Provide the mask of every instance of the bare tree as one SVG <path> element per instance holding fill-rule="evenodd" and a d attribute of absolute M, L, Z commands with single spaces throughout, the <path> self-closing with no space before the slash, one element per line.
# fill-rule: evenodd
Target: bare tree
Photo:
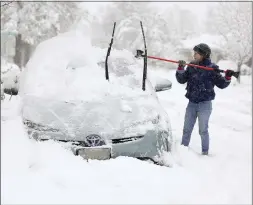
<path fill-rule="evenodd" d="M 224 50 L 225 55 L 230 59 L 236 61 L 238 69 L 238 71 L 241 71 L 241 66 L 249 61 L 250 58 L 252 58 L 252 2 L 220 2 L 217 7 L 212 10 L 209 14 L 211 14 L 211 18 L 208 25 L 211 25 L 211 29 L 214 33 L 219 34 L 224 37 L 224 42 L 222 46 Z M 238 78 L 238 82 L 240 82 L 240 78 Z"/>

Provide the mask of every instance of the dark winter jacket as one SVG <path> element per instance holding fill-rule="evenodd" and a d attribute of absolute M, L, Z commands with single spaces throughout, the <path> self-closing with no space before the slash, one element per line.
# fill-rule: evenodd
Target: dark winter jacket
<path fill-rule="evenodd" d="M 179 83 L 183 84 L 187 82 L 187 86 L 186 88 L 187 92 L 185 96 L 192 102 L 194 103 L 198 103 L 204 101 L 209 101 L 214 99 L 215 97 L 214 87 L 215 85 L 219 88 L 223 89 L 227 87 L 230 83 L 230 80 L 228 80 L 219 73 L 215 71 L 210 71 L 202 69 L 189 66 L 184 70 L 177 70 L 176 74 L 176 78 Z M 212 63 L 210 59 L 205 59 L 205 60 L 198 64 L 198 65 L 210 67 L 214 68 L 218 68 L 217 64 Z M 191 62 L 191 64 L 196 64 L 192 62 Z"/>

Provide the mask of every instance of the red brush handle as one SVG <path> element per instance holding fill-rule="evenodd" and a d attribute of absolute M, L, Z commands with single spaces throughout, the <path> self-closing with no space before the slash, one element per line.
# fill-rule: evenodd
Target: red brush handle
<path fill-rule="evenodd" d="M 162 58 L 150 56 L 147 56 L 147 58 L 155 59 L 158 60 L 170 62 L 174 63 L 178 63 L 178 61 L 175 61 Z M 186 64 L 186 65 L 200 68 L 207 70 L 215 70 L 212 68 L 203 66 L 191 64 Z"/>

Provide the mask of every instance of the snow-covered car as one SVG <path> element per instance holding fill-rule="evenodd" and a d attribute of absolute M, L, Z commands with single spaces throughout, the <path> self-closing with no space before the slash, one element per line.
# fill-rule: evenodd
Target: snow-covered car
<path fill-rule="evenodd" d="M 105 79 L 105 57 L 108 50 L 92 47 L 89 40 L 80 34 L 68 32 L 41 43 L 36 49 L 22 73 L 20 84 L 20 94 L 22 101 L 22 113 L 23 121 L 31 137 L 37 140 L 53 140 L 61 142 L 71 148 L 74 154 L 91 159 L 107 159 L 122 156 L 127 156 L 142 159 L 149 159 L 157 163 L 163 163 L 164 152 L 171 152 L 173 140 L 168 116 L 159 102 L 156 92 L 171 89 L 171 81 L 164 79 L 153 86 L 147 77 L 145 92 L 142 88 L 142 60 L 136 59 L 133 54 L 125 50 L 112 50 L 108 60 L 109 80 Z"/>
<path fill-rule="evenodd" d="M 1 99 L 4 99 L 4 93 L 7 94 L 12 95 L 16 95 L 18 94 L 19 86 L 19 77 L 21 72 L 19 67 L 16 64 L 8 62 L 3 58 L 1 56 Z"/>

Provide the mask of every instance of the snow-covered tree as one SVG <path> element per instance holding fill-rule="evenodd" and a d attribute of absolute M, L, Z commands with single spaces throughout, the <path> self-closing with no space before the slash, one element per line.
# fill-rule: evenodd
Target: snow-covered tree
<path fill-rule="evenodd" d="M 54 36 L 61 32 L 66 31 L 78 18 L 78 21 L 83 14 L 83 10 L 78 7 L 78 3 L 74 2 L 31 2 L 13 1 L 7 5 L 7 2 L 1 2 L 1 32 L 11 31 L 16 33 L 16 55 L 14 60 L 16 64 L 20 67 L 22 66 L 21 59 L 22 52 L 24 48 L 24 42 L 31 45 L 35 45 L 42 41 Z"/>
<path fill-rule="evenodd" d="M 8 7 L 1 11 L 1 21 L 2 26 L 1 30 L 8 30 L 15 31 L 22 35 L 22 39 L 27 42 L 32 44 L 36 44 L 41 41 L 53 36 L 60 32 L 64 31 L 75 22 L 75 20 L 81 15 L 81 11 L 77 3 L 73 2 L 28 2 L 16 1 L 4 7 Z"/>
<path fill-rule="evenodd" d="M 146 38 L 148 53 L 149 55 L 165 57 L 175 58 L 177 53 L 176 51 L 180 46 L 180 40 L 196 33 L 198 26 L 195 16 L 191 11 L 182 10 L 180 7 L 174 6 L 167 9 L 164 13 L 160 11 L 149 2 L 115 2 L 105 7 L 100 13 L 102 17 L 100 23 L 101 28 L 100 32 L 100 36 L 96 36 L 97 45 L 103 45 L 103 47 L 107 47 L 110 41 L 113 27 L 113 22 L 117 22 L 113 47 L 119 49 L 126 49 L 134 53 L 138 49 L 144 49 L 143 40 L 140 24 L 140 21 L 142 21 Z M 164 65 L 164 62 L 154 60 L 150 60 L 149 63 L 157 65 L 158 64 Z M 186 17 L 188 21 L 186 23 L 185 19 Z"/>
<path fill-rule="evenodd" d="M 173 5 L 169 7 L 161 14 L 166 21 L 168 25 L 168 34 L 173 41 L 178 43 L 178 41 L 184 39 L 184 40 L 197 34 L 200 34 L 201 30 L 201 26 L 197 17 L 195 13 L 194 13 L 190 10 L 183 9 L 178 5 Z"/>
<path fill-rule="evenodd" d="M 212 32 L 216 34 L 220 34 L 224 39 L 224 44 L 221 46 L 224 48 L 224 52 L 227 57 L 237 63 L 238 71 L 241 71 L 241 66 L 247 62 L 252 58 L 252 2 L 220 2 L 217 7 L 213 7 L 209 14 L 212 18 L 208 24 L 208 31 Z M 240 78 L 238 80 L 240 83 Z"/>
<path fill-rule="evenodd" d="M 143 21 L 144 26 L 147 26 L 148 16 L 149 10 L 150 12 L 149 3 L 147 2 L 116 2 L 112 4 L 113 11 L 113 15 L 109 13 L 108 17 L 106 17 L 106 23 L 110 29 L 109 33 L 113 32 L 112 31 L 112 27 L 114 20 L 117 24 L 117 26 L 115 32 L 115 42 L 114 47 L 120 49 L 127 49 L 132 50 L 130 51 L 136 50 L 136 46 L 141 40 L 141 35 L 142 37 L 140 26 L 140 21 Z"/>

